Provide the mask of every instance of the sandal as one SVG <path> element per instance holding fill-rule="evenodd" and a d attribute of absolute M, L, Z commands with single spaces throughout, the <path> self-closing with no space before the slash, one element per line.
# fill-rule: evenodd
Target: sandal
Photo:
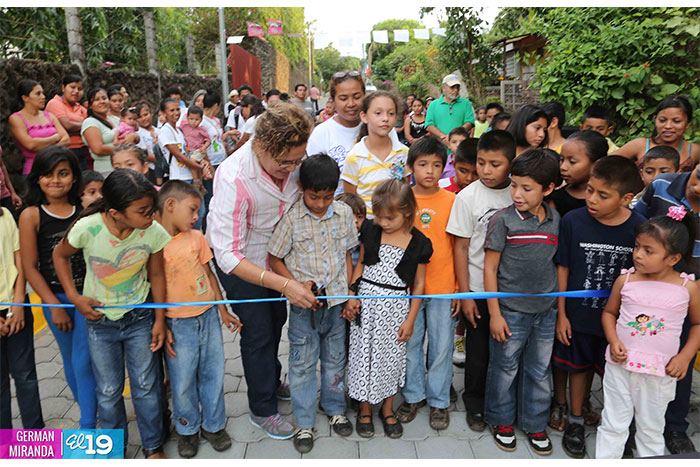
<path fill-rule="evenodd" d="M 380 409 L 379 416 L 382 422 L 385 435 L 390 438 L 395 439 L 399 438 L 403 435 L 403 430 L 402 425 L 395 415 L 391 414 L 386 416 L 385 417 Z M 388 423 L 387 420 L 393 418 L 396 422 L 392 424 Z"/>
<path fill-rule="evenodd" d="M 590 393 L 584 401 L 582 407 L 582 416 L 584 420 L 584 424 L 589 426 L 593 426 L 597 425 L 600 421 L 601 417 L 599 413 L 594 410 L 591 405 L 590 398 Z"/>
<path fill-rule="evenodd" d="M 366 438 L 370 438 L 374 436 L 374 426 L 372 421 L 372 417 L 371 413 L 367 415 L 361 415 L 358 413 L 356 420 L 356 428 L 357 434 L 361 437 Z M 361 419 L 369 419 L 369 422 L 361 422 Z"/>
<path fill-rule="evenodd" d="M 550 410 L 550 414 L 548 420 L 548 426 L 559 431 L 563 431 L 566 427 L 568 415 L 568 405 L 566 402 L 562 404 L 558 403 L 555 399 L 552 399 Z"/>

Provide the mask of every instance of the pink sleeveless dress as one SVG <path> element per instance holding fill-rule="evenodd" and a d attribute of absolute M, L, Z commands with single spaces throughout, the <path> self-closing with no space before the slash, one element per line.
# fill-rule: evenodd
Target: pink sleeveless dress
<path fill-rule="evenodd" d="M 683 285 L 654 281 L 638 281 L 628 282 L 634 268 L 627 270 L 623 269 L 620 273 L 628 275 L 621 291 L 621 303 L 620 312 L 616 325 L 616 331 L 627 352 L 627 361 L 620 363 L 612 361 L 609 345 L 606 350 L 606 363 L 621 366 L 630 371 L 665 377 L 665 366 L 679 351 L 682 325 L 687 314 L 690 296 L 686 285 L 688 281 L 695 279 L 693 274 L 680 273 Z"/>
<path fill-rule="evenodd" d="M 18 111 L 12 115 L 18 115 L 25 123 L 29 136 L 33 138 L 45 138 L 53 135 L 57 133 L 57 131 L 52 121 L 51 121 L 49 112 L 43 111 L 48 123 L 40 125 L 30 125 L 26 118 Z M 22 174 L 25 175 L 30 173 L 36 154 L 36 152 L 33 152 L 25 148 L 16 140 L 15 141 L 18 147 L 24 156 L 25 159 Z"/>

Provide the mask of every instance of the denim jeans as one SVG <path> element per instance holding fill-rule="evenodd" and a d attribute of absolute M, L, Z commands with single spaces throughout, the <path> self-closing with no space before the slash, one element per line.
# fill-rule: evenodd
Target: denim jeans
<path fill-rule="evenodd" d="M 66 380 L 75 400 L 78 404 L 80 409 L 80 428 L 87 429 L 92 429 L 96 427 L 97 418 L 97 408 L 95 383 L 90 356 L 85 318 L 74 307 L 64 309 L 73 323 L 73 330 L 69 332 L 63 332 L 56 327 L 52 320 L 51 309 L 43 308 L 44 317 L 56 340 L 62 357 Z M 55 294 L 61 303 L 67 304 L 71 303 L 63 293 Z"/>
<path fill-rule="evenodd" d="M 511 312 L 501 307 L 501 312 L 512 334 L 504 344 L 490 339 L 490 356 L 486 384 L 485 416 L 488 423 L 494 425 L 512 425 L 516 418 L 524 432 L 536 433 L 545 430 L 551 401 L 550 366 L 555 332 L 557 312 L 555 308 L 541 313 L 529 313 Z"/>
<path fill-rule="evenodd" d="M 453 378 L 452 357 L 453 338 L 456 324 L 456 318 L 451 318 L 451 299 L 432 299 L 424 299 L 418 312 L 414 326 L 412 335 L 407 344 L 406 383 L 402 391 L 404 399 L 410 403 L 416 403 L 426 399 L 431 407 L 447 409 L 450 403 L 449 397 L 450 387 Z M 428 369 L 426 374 L 424 344 L 426 331 L 428 336 Z"/>
<path fill-rule="evenodd" d="M 346 407 L 344 382 L 346 359 L 345 332 L 345 320 L 340 317 L 343 305 L 336 305 L 330 308 L 324 306 L 316 311 L 291 306 L 288 333 L 290 345 L 289 358 L 289 376 L 292 407 L 295 421 L 300 429 L 313 429 L 315 420 L 318 383 L 316 375 L 316 368 L 320 356 L 321 366 L 321 407 L 330 416 L 345 414 Z M 311 319 L 314 319 L 314 327 L 311 326 Z"/>
<path fill-rule="evenodd" d="M 163 433 L 163 407 L 158 379 L 161 375 L 157 365 L 157 353 L 151 352 L 152 328 L 154 321 L 154 310 L 142 308 L 135 308 L 116 321 L 109 320 L 104 316 L 98 320 L 86 320 L 91 358 L 96 381 L 98 413 L 102 429 L 123 429 L 125 446 L 128 442 L 127 419 L 122 395 L 124 387 L 124 360 L 129 374 L 131 393 L 143 449 L 156 449 L 162 445 Z"/>
<path fill-rule="evenodd" d="M 25 309 L 25 324 L 22 330 L 11 336 L 0 337 L 0 429 L 12 429 L 10 378 L 11 375 L 15 385 L 17 401 L 24 429 L 41 429 L 45 427 L 41 408 L 38 381 L 35 363 L 33 336 L 33 315 L 30 307 Z M 7 309 L 0 311 L 0 316 L 6 317 Z M 29 302 L 27 297 L 24 302 Z"/>
<path fill-rule="evenodd" d="M 223 389 L 224 371 L 223 341 L 217 306 L 213 306 L 198 316 L 186 318 L 166 318 L 166 324 L 173 334 L 175 357 L 166 356 L 170 376 L 176 432 L 181 435 L 192 435 L 198 433 L 201 427 L 208 432 L 217 432 L 225 428 L 226 420 Z"/>

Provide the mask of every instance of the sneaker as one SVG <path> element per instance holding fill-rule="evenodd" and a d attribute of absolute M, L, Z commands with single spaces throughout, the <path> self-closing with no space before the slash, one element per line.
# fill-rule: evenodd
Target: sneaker
<path fill-rule="evenodd" d="M 253 425 L 263 429 L 270 438 L 277 439 L 288 439 L 295 435 L 296 430 L 294 426 L 279 413 L 273 415 L 268 417 L 259 417 L 250 413 L 250 421 Z"/>
<path fill-rule="evenodd" d="M 461 368 L 465 365 L 466 356 L 465 351 L 465 347 L 464 343 L 465 339 L 463 336 L 458 338 L 454 342 L 454 349 L 452 358 L 453 360 L 453 364 Z"/>
<path fill-rule="evenodd" d="M 492 428 L 492 429 L 495 442 L 498 447 L 505 451 L 514 451 L 516 448 L 516 439 L 513 427 L 512 425 L 499 426 L 495 425 Z"/>
<path fill-rule="evenodd" d="M 201 431 L 202 437 L 207 440 L 215 451 L 220 452 L 230 448 L 232 444 L 231 439 L 227 432 L 223 429 L 218 431 L 214 433 L 206 431 L 202 427 Z"/>
<path fill-rule="evenodd" d="M 569 422 L 566 427 L 562 441 L 562 447 L 566 454 L 573 458 L 583 459 L 586 453 L 585 436 L 585 431 L 583 425 L 578 423 Z"/>
<path fill-rule="evenodd" d="M 188 459 L 193 457 L 197 454 L 199 441 L 197 432 L 196 434 L 190 435 L 181 435 L 179 436 L 177 448 L 178 448 L 178 453 L 180 457 Z"/>
<path fill-rule="evenodd" d="M 676 431 L 664 432 L 665 445 L 669 452 L 674 455 L 679 454 L 690 454 L 696 452 L 695 447 L 690 439 L 685 432 Z"/>
<path fill-rule="evenodd" d="M 314 439 L 312 430 L 308 429 L 302 429 L 297 432 L 293 442 L 295 448 L 298 452 L 303 454 L 311 451 L 313 447 L 314 443 Z"/>
<path fill-rule="evenodd" d="M 550 439 L 545 431 L 534 433 L 527 433 L 528 439 L 530 446 L 536 454 L 541 455 L 548 455 L 552 453 L 552 444 Z"/>
<path fill-rule="evenodd" d="M 442 430 L 446 429 L 449 425 L 450 420 L 449 417 L 448 410 L 444 408 L 440 408 L 430 407 L 429 423 L 432 428 L 438 430 Z"/>
<path fill-rule="evenodd" d="M 353 427 L 351 423 L 346 416 L 341 414 L 342 415 L 336 415 L 330 418 L 329 423 L 335 433 L 341 436 L 346 437 L 351 435 L 353 431 Z"/>
<path fill-rule="evenodd" d="M 486 426 L 483 413 L 477 413 L 467 412 L 466 419 L 467 423 L 471 430 L 479 432 L 483 432 L 485 430 Z"/>
<path fill-rule="evenodd" d="M 408 423 L 415 419 L 418 409 L 426 405 L 426 400 L 423 400 L 417 403 L 409 403 L 405 401 L 398 408 L 395 413 L 397 420 L 403 423 Z"/>
<path fill-rule="evenodd" d="M 289 384 L 285 383 L 281 383 L 276 390 L 276 394 L 277 398 L 284 401 L 288 401 L 291 400 L 290 389 Z"/>

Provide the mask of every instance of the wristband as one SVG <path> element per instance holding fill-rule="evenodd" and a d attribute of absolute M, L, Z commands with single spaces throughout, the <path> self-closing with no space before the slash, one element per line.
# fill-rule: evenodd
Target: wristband
<path fill-rule="evenodd" d="M 281 295 L 284 297 L 286 288 L 290 281 L 290 279 L 287 279 L 283 286 L 281 291 Z"/>
<path fill-rule="evenodd" d="M 263 281 L 264 275 L 266 271 L 264 269 L 261 273 L 259 280 L 259 283 L 260 287 L 263 287 Z"/>

